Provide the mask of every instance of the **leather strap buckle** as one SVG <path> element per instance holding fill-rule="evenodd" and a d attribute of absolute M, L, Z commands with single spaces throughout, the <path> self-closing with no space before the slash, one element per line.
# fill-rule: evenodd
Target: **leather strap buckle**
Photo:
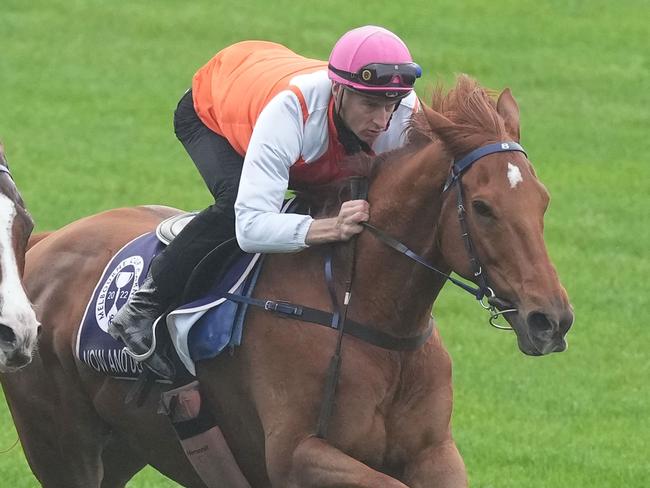
<path fill-rule="evenodd" d="M 280 315 L 301 316 L 303 312 L 302 307 L 285 301 L 279 301 L 267 300 L 264 304 L 264 310 L 279 314 Z"/>

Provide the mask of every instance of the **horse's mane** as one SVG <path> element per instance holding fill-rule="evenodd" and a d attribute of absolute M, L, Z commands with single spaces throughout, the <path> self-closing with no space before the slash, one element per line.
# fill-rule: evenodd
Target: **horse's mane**
<path fill-rule="evenodd" d="M 435 140 L 442 140 L 445 146 L 454 158 L 460 158 L 477 147 L 506 138 L 506 129 L 502 117 L 497 113 L 494 92 L 480 86 L 477 81 L 466 75 L 461 75 L 457 78 L 455 86 L 446 93 L 442 85 L 435 86 L 432 95 L 431 108 L 453 122 L 453 126 L 437 128 L 435 133 L 429 124 L 423 111 L 415 113 L 406 129 L 407 143 L 401 148 L 374 156 L 361 153 L 345 158 L 340 165 L 343 172 L 350 175 L 364 176 L 371 182 L 379 171 L 408 155 L 413 153 Z M 308 193 L 299 193 L 301 197 L 307 200 L 318 215 L 327 215 L 335 213 L 341 201 L 346 200 L 345 188 L 348 180 L 339 180 L 332 183 L 311 189 Z"/>
<path fill-rule="evenodd" d="M 438 128 L 435 134 L 429 125 L 422 111 L 413 117 L 411 126 L 413 130 L 423 136 L 433 139 L 439 138 L 443 140 L 448 151 L 456 158 L 461 157 L 477 147 L 493 142 L 504 140 L 507 136 L 505 124 L 502 118 L 496 110 L 495 92 L 480 86 L 478 82 L 470 77 L 464 74 L 457 77 L 456 86 L 446 93 L 440 84 L 434 89 L 430 107 L 453 122 L 454 126 Z"/>

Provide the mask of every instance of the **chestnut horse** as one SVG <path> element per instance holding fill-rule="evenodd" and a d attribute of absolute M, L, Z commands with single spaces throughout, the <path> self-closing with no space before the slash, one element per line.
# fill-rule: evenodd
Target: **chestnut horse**
<path fill-rule="evenodd" d="M 197 375 L 203 394 L 243 473 L 252 487 L 466 487 L 465 467 L 451 435 L 452 390 L 450 360 L 436 329 L 423 346 L 411 351 L 390 351 L 346 335 L 342 349 L 342 365 L 327 439 L 315 435 L 329 361 L 337 342 L 337 331 L 253 309 L 248 313 L 242 346 L 233 353 L 197 363 Z M 473 281 L 477 263 L 500 302 L 517 310 L 505 315 L 515 332 L 522 352 L 533 356 L 566 349 L 565 336 L 574 319 L 570 304 L 548 255 L 543 238 L 543 216 L 550 197 L 522 151 L 491 152 L 481 157 L 444 191 L 452 162 L 485 145 L 514 144 L 519 138 L 519 111 L 508 89 L 495 102 L 473 80 L 462 76 L 451 92 L 434 96 L 433 110 L 425 106 L 407 147 L 368 161 L 371 172 L 369 196 L 372 225 L 405 244 L 443 273 L 454 271 Z M 108 378 L 79 363 L 73 355 L 77 327 L 91 293 L 110 257 L 125 244 L 176 211 L 163 206 L 112 210 L 73 223 L 42 240 L 28 251 L 25 281 L 29 296 L 37 305 L 44 325 L 38 355 L 30 366 L 3 378 L 5 390 L 30 467 L 44 487 L 121 487 L 146 463 L 185 486 L 203 486 L 182 452 L 167 418 L 156 413 L 159 394 L 168 387 L 157 385 L 142 407 L 123 405 L 132 383 Z M 366 229 L 356 243 L 356 269 L 348 318 L 399 339 L 423 335 L 432 325 L 430 310 L 447 278 L 398 253 Z M 299 253 L 267 256 L 254 296 L 287 301 L 323 310 L 332 309 L 323 269 L 325 247 L 313 247 Z M 349 244 L 339 244 L 333 254 L 337 295 L 342 297 L 350 264 Z M 477 260 L 472 266 L 461 229 L 466 227 L 472 240 L 471 253 Z M 458 193 L 462 191 L 465 213 L 459 222 Z"/>
<path fill-rule="evenodd" d="M 21 283 L 28 240 L 33 229 L 33 223 L 10 173 L 1 142 L 0 144 L 0 372 L 5 373 L 14 371 L 28 364 L 31 360 L 36 341 L 39 324 Z"/>

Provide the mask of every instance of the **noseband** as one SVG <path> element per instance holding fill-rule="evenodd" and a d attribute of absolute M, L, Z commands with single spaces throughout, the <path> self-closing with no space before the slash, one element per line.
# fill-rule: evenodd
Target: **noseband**
<path fill-rule="evenodd" d="M 499 325 L 495 322 L 498 316 L 518 310 L 507 301 L 496 296 L 492 288 L 488 284 L 486 273 L 483 269 L 475 252 L 466 220 L 466 212 L 461 181 L 463 173 L 467 170 L 478 160 L 488 155 L 501 152 L 520 152 L 526 155 L 525 149 L 517 143 L 509 141 L 485 145 L 471 152 L 459 160 L 453 163 L 450 172 L 443 189 L 443 194 L 453 186 L 457 186 L 457 211 L 462 237 L 468 256 L 472 272 L 478 283 L 478 289 L 439 270 L 430 264 L 422 257 L 411 250 L 407 246 L 368 223 L 362 224 L 383 243 L 394 249 L 429 269 L 443 276 L 448 280 L 474 296 L 482 307 L 491 313 L 489 322 L 493 327 L 503 330 L 513 330 L 508 326 Z"/>

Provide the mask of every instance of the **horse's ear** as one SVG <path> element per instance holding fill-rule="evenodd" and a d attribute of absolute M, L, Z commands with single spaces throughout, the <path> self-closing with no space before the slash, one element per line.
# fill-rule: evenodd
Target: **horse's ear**
<path fill-rule="evenodd" d="M 497 102 L 497 111 L 504 120 L 506 129 L 510 135 L 514 138 L 517 143 L 520 139 L 519 108 L 509 88 L 506 88 L 500 95 Z"/>
<path fill-rule="evenodd" d="M 432 131 L 437 134 L 440 134 L 441 129 L 448 128 L 454 126 L 454 123 L 443 115 L 429 107 L 423 103 L 421 103 L 421 107 L 428 123 Z"/>

